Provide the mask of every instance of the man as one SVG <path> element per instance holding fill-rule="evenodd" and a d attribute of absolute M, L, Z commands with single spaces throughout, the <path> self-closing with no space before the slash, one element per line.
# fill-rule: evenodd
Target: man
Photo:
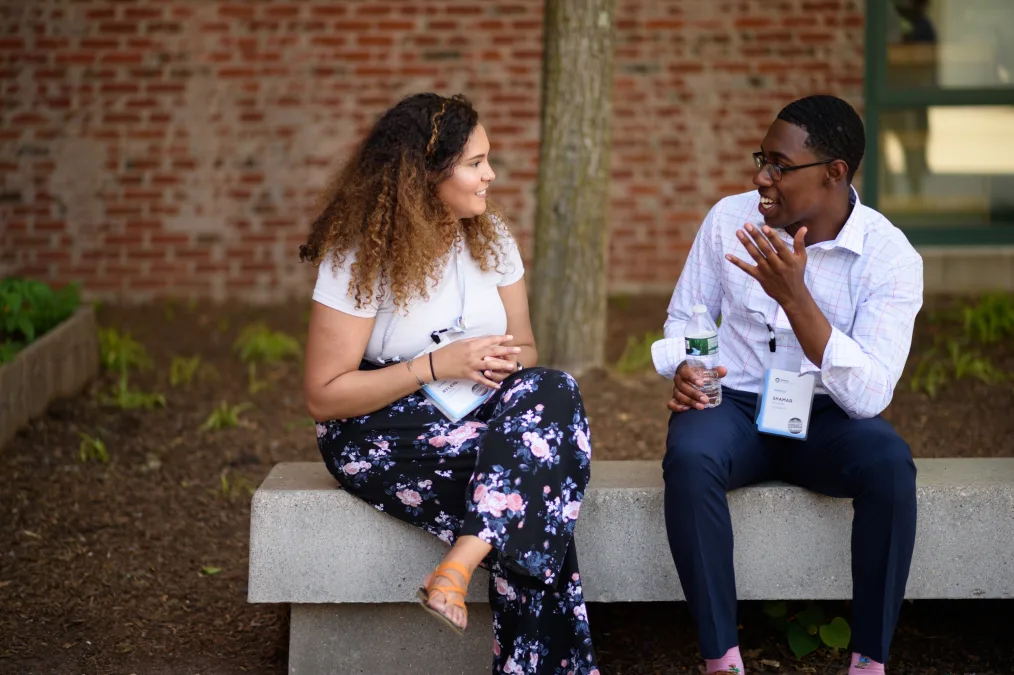
<path fill-rule="evenodd" d="M 757 191 L 721 199 L 704 220 L 670 302 L 663 340 L 652 346 L 656 370 L 674 380 L 664 471 L 666 524 L 671 551 L 695 622 L 708 673 L 743 673 L 743 665 L 738 646 L 732 527 L 725 491 L 775 478 L 827 495 L 853 498 L 852 568 L 854 589 L 851 675 L 882 673 L 903 598 L 913 549 L 916 523 L 915 468 L 908 446 L 879 414 L 887 407 L 907 359 L 915 317 L 922 304 L 922 260 L 900 231 L 877 212 L 861 204 L 851 183 L 865 151 L 863 123 L 848 102 L 831 96 L 812 96 L 791 103 L 781 111 L 755 154 Z M 808 429 L 795 438 L 759 432 L 755 414 L 767 371 L 776 355 L 782 366 L 814 377 Z M 686 366 L 683 331 L 694 304 L 704 304 L 714 320 L 721 316 L 718 376 L 724 378 L 722 403 L 712 409 L 696 386 L 702 384 L 701 375 Z"/>

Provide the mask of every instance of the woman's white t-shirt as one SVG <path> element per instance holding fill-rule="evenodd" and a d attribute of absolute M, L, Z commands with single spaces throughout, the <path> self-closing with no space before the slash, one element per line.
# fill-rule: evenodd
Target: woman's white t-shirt
<path fill-rule="evenodd" d="M 333 254 L 328 254 L 320 264 L 313 300 L 331 308 L 356 316 L 376 319 L 364 356 L 367 361 L 377 363 L 395 358 L 403 360 L 414 357 L 433 344 L 431 333 L 454 326 L 460 315 L 464 318 L 464 338 L 504 334 L 506 330 L 506 312 L 497 288 L 509 285 L 521 279 L 524 273 L 523 263 L 514 238 L 505 233 L 500 240 L 503 252 L 499 266 L 484 273 L 464 244 L 457 244 L 449 256 L 438 283 L 430 283 L 428 300 L 416 298 L 409 302 L 407 308 L 396 315 L 392 297 L 389 292 L 378 302 L 375 295 L 372 303 L 356 308 L 355 297 L 349 293 L 350 271 L 356 255 L 350 251 L 341 266 L 335 269 Z M 384 340 L 392 321 L 396 321 L 385 345 Z"/>

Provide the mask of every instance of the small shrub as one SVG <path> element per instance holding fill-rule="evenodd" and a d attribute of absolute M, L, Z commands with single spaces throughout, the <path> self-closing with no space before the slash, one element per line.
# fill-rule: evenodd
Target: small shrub
<path fill-rule="evenodd" d="M 175 318 L 177 308 L 179 303 L 175 298 L 170 297 L 165 299 L 163 309 L 163 316 L 167 324 L 168 323 L 172 323 Z"/>
<path fill-rule="evenodd" d="M 70 317 L 80 304 L 80 288 L 78 284 L 70 284 L 57 291 L 42 282 L 12 277 L 0 279 L 0 364 L 12 360 L 17 352 Z"/>
<path fill-rule="evenodd" d="M 832 649 L 835 657 L 850 644 L 851 630 L 847 621 L 841 617 L 836 617 L 826 623 L 824 613 L 820 606 L 813 602 L 808 602 L 802 610 L 794 614 L 790 614 L 788 604 L 783 601 L 776 602 L 770 601 L 764 604 L 764 612 L 770 619 L 775 629 L 785 633 L 789 647 L 797 658 L 802 658 L 820 648 L 822 644 Z"/>
<path fill-rule="evenodd" d="M 296 429 L 307 428 L 314 428 L 316 425 L 316 421 L 311 418 L 302 418 L 298 420 L 291 420 L 284 423 L 284 429 L 288 432 Z"/>
<path fill-rule="evenodd" d="M 255 323 L 244 328 L 234 343 L 234 349 L 242 362 L 258 364 L 277 363 L 289 358 L 298 358 L 302 352 L 299 342 L 293 337 L 281 331 L 273 331 L 262 323 Z"/>
<path fill-rule="evenodd" d="M 262 323 L 254 323 L 243 329 L 234 344 L 234 350 L 242 362 L 248 364 L 248 390 L 252 395 L 268 387 L 270 382 L 258 377 L 257 366 L 261 364 L 276 364 L 291 358 L 298 358 L 302 352 L 299 342 L 293 337 L 285 333 L 272 330 Z"/>
<path fill-rule="evenodd" d="M 976 379 L 988 384 L 1003 382 L 1008 376 L 988 359 L 972 348 L 967 340 L 950 339 L 945 341 L 938 340 L 936 345 L 924 353 L 919 360 L 909 385 L 913 391 L 925 393 L 934 399 L 941 388 L 953 381 L 968 379 Z"/>
<path fill-rule="evenodd" d="M 182 385 L 189 386 L 202 363 L 202 359 L 200 355 L 196 355 L 191 357 L 185 357 L 177 356 L 173 358 L 170 367 L 170 386 L 175 387 Z"/>
<path fill-rule="evenodd" d="M 947 344 L 947 349 L 951 362 L 955 379 L 962 379 L 968 377 L 977 379 L 988 384 L 1001 381 L 1005 376 L 991 362 L 974 351 L 954 340 L 950 340 Z"/>
<path fill-rule="evenodd" d="M 78 457 L 80 462 L 97 461 L 101 463 L 108 463 L 109 459 L 108 451 L 104 442 L 101 438 L 92 436 L 83 432 L 79 432 L 80 440 Z"/>
<path fill-rule="evenodd" d="M 149 393 L 130 388 L 127 376 L 123 374 L 118 380 L 111 393 L 102 397 L 103 404 L 117 407 L 123 410 L 165 408 L 167 403 L 165 396 L 159 393 Z"/>
<path fill-rule="evenodd" d="M 102 365 L 107 369 L 121 375 L 132 369 L 144 370 L 152 368 L 152 363 L 144 346 L 135 340 L 129 332 L 122 333 L 114 327 L 99 329 L 100 352 Z"/>
<path fill-rule="evenodd" d="M 201 431 L 217 430 L 236 427 L 243 423 L 240 417 L 243 411 L 252 407 L 250 403 L 243 403 L 233 406 L 229 406 L 227 402 L 222 401 L 218 408 L 214 410 L 200 427 Z"/>
<path fill-rule="evenodd" d="M 967 337 L 985 344 L 995 343 L 1007 337 L 1014 337 L 1014 295 L 1005 293 L 990 293 L 980 297 L 977 303 L 970 307 L 964 307 L 962 316 L 965 332 Z"/>
<path fill-rule="evenodd" d="M 103 404 L 116 406 L 122 410 L 133 409 L 150 409 L 167 406 L 165 396 L 159 393 L 147 393 L 131 388 L 129 382 L 129 374 L 131 370 L 146 370 L 152 368 L 152 362 L 144 346 L 135 340 L 129 332 L 122 333 L 113 326 L 99 330 L 101 362 L 106 369 L 117 374 L 118 378 L 110 394 L 103 396 L 102 400 Z"/>
<path fill-rule="evenodd" d="M 662 331 L 648 332 L 639 338 L 635 336 L 628 336 L 627 343 L 623 352 L 616 365 L 616 369 L 620 372 L 626 374 L 641 372 L 652 366 L 651 345 L 663 337 Z"/>
<path fill-rule="evenodd" d="M 240 476 L 234 479 L 230 479 L 228 468 L 220 473 L 220 484 L 218 492 L 221 496 L 230 501 L 239 496 L 250 496 L 254 493 L 254 488 L 246 478 Z"/>
<path fill-rule="evenodd" d="M 922 391 L 934 399 L 941 387 L 948 383 L 950 379 L 949 371 L 946 365 L 935 358 L 931 352 L 928 356 L 922 357 L 910 382 L 911 390 L 917 392 Z"/>

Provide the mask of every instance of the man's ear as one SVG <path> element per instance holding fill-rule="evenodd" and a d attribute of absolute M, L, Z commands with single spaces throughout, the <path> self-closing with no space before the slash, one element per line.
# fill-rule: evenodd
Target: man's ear
<path fill-rule="evenodd" d="M 828 165 L 826 174 L 827 182 L 830 184 L 847 181 L 847 178 L 849 169 L 848 165 L 844 160 L 836 159 Z"/>

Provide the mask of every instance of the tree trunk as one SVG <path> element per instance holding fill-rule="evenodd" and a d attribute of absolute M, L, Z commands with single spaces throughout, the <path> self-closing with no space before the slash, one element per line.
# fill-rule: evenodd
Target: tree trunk
<path fill-rule="evenodd" d="M 605 348 L 607 208 L 612 90 L 615 0 L 546 0 L 545 7 L 541 129 L 532 283 L 532 317 L 541 363 L 576 375 L 603 364 Z"/>

